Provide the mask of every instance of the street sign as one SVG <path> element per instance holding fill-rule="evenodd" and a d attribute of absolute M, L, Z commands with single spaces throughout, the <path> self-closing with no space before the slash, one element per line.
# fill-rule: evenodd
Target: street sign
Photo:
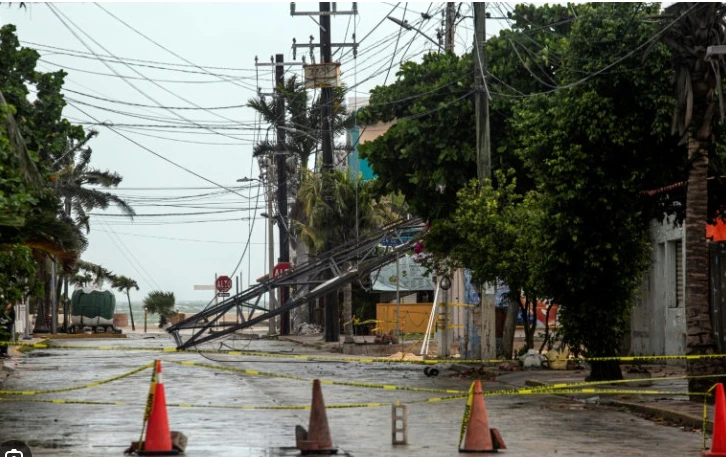
<path fill-rule="evenodd" d="M 228 277 L 223 275 L 218 277 L 215 282 L 216 290 L 220 292 L 228 292 L 232 287 L 232 282 L 231 278 Z"/>
<path fill-rule="evenodd" d="M 229 297 L 230 295 L 230 293 L 228 292 L 220 292 L 216 294 L 218 295 L 216 296 L 221 297 Z"/>

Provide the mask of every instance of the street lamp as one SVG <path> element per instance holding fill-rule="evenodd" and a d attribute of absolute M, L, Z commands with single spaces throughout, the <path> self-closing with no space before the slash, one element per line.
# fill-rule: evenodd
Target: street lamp
<path fill-rule="evenodd" d="M 270 186 L 267 186 L 267 199 L 268 213 L 260 213 L 261 216 L 267 219 L 267 238 L 269 241 L 267 245 L 268 247 L 268 263 L 269 267 L 268 274 L 271 279 L 272 277 L 272 271 L 274 264 L 274 244 L 273 219 L 271 216 L 273 213 L 271 191 Z M 268 335 L 272 335 L 276 333 L 276 322 L 275 318 L 270 318 L 268 321 Z M 249 182 L 256 181 L 263 184 L 262 180 L 255 178 L 244 177 L 236 180 L 238 182 Z M 274 303 L 271 291 L 268 300 L 268 308 L 270 312 L 274 309 Z"/>

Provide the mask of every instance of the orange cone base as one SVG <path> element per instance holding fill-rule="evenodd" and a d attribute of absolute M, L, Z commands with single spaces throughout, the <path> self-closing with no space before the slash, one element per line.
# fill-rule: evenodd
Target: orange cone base
<path fill-rule="evenodd" d="M 471 450 L 473 449 L 459 449 L 459 453 L 497 453 L 499 449 L 506 449 L 506 446 L 498 430 L 499 429 L 491 428 L 490 430 L 492 445 L 493 443 L 493 449 Z M 722 457 L 720 456 L 711 456 L 714 457 Z"/>
<path fill-rule="evenodd" d="M 146 456 L 166 456 L 179 455 L 181 451 L 175 450 L 171 450 L 167 451 L 136 451 L 137 455 Z"/>
<path fill-rule="evenodd" d="M 726 457 L 726 452 L 715 452 L 708 450 L 703 450 L 701 454 L 705 457 Z"/>

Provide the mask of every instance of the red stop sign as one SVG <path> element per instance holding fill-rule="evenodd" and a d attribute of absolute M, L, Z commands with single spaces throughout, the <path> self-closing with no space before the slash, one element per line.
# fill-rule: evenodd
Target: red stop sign
<path fill-rule="evenodd" d="M 218 292 L 228 292 L 232 287 L 232 279 L 227 276 L 220 276 L 216 279 L 215 286 Z"/>

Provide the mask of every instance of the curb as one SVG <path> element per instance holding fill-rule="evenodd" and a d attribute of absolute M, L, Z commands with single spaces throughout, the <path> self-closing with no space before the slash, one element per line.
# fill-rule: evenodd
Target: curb
<path fill-rule="evenodd" d="M 626 408 L 630 411 L 640 413 L 649 416 L 656 416 L 677 424 L 694 429 L 700 429 L 704 427 L 703 418 L 675 410 L 650 405 L 619 400 L 606 399 L 600 401 L 600 404 L 622 408 Z M 535 380 L 526 380 L 524 385 L 534 387 L 548 386 L 547 383 Z M 705 426 L 707 432 L 712 432 L 713 428 L 713 421 L 707 418 Z M 554 392 L 553 395 L 558 395 Z"/>
<path fill-rule="evenodd" d="M 676 423 L 680 425 L 694 429 L 701 429 L 704 425 L 702 417 L 698 417 L 682 412 L 664 408 L 642 404 L 634 403 L 618 400 L 606 400 L 600 403 L 608 405 L 625 408 L 640 413 L 650 416 L 656 416 L 665 419 L 670 422 Z M 713 421 L 707 418 L 705 426 L 707 432 L 713 432 Z"/>

